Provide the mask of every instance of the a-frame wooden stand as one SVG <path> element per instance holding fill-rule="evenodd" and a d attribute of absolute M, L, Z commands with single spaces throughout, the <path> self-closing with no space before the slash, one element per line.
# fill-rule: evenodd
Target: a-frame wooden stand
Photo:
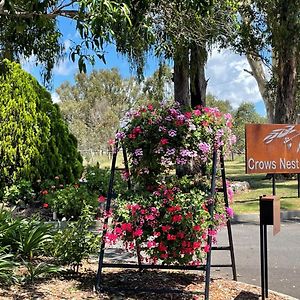
<path fill-rule="evenodd" d="M 209 290 L 211 267 L 232 267 L 233 279 L 237 280 L 232 233 L 230 220 L 227 221 L 228 240 L 229 244 L 228 246 L 220 247 L 212 247 L 212 237 L 208 234 L 208 243 L 210 250 L 207 254 L 206 265 L 198 266 L 157 265 L 143 264 L 141 262 L 138 254 L 138 264 L 120 263 L 104 263 L 105 243 L 105 236 L 107 232 L 108 218 L 104 218 L 104 222 L 102 239 L 99 256 L 98 270 L 96 280 L 96 289 L 98 292 L 102 292 L 106 290 L 111 290 L 111 288 L 103 286 L 102 268 L 130 268 L 142 270 L 145 269 L 158 269 L 181 270 L 190 270 L 205 271 L 205 291 L 200 293 L 204 295 L 205 300 L 209 300 Z M 211 181 L 211 193 L 210 198 L 215 200 L 216 193 L 221 191 L 224 195 L 225 207 L 229 207 L 226 181 L 224 159 L 222 151 L 218 154 L 218 152 L 214 150 L 213 157 L 213 163 Z M 116 163 L 118 151 L 118 144 L 116 141 L 112 160 L 111 171 L 107 197 L 106 208 L 105 207 L 106 212 L 109 212 L 111 207 L 111 202 L 113 198 L 113 190 L 115 171 L 119 169 L 116 168 Z M 221 264 L 211 265 L 211 250 L 225 250 L 230 251 L 231 260 L 231 264 Z M 135 288 L 135 292 L 179 293 L 183 291 L 176 289 L 142 289 L 136 290 Z M 218 160 L 220 165 L 222 178 L 222 188 L 217 188 L 216 183 L 217 176 Z M 123 146 L 122 148 L 124 160 L 125 170 L 129 172 L 128 162 L 125 148 Z M 213 218 L 214 204 L 213 200 L 208 209 L 212 219 Z M 130 177 L 128 183 L 128 188 L 131 188 Z M 122 288 L 121 290 L 126 290 Z"/>

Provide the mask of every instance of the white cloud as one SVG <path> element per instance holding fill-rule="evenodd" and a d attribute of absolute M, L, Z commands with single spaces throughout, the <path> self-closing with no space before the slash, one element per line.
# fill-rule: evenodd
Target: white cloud
<path fill-rule="evenodd" d="M 64 76 L 68 76 L 75 73 L 77 68 L 77 63 L 75 62 L 70 61 L 70 59 L 68 58 L 66 58 L 57 64 L 55 66 L 53 70 L 53 74 L 56 75 Z"/>
<path fill-rule="evenodd" d="M 60 101 L 59 95 L 55 92 L 52 92 L 54 93 L 51 93 L 52 102 L 55 103 L 61 102 Z"/>
<path fill-rule="evenodd" d="M 250 67 L 245 57 L 236 54 L 229 50 L 225 50 L 219 51 L 213 48 L 211 55 L 208 60 L 206 73 L 206 77 L 209 79 L 208 84 L 208 92 L 220 99 L 229 100 L 233 108 L 237 108 L 243 101 L 248 101 L 254 103 L 258 102 L 262 100 L 255 79 L 243 69 L 250 70 Z"/>

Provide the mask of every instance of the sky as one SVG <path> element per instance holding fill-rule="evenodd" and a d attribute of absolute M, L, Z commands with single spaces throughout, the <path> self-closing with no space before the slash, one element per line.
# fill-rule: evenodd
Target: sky
<path fill-rule="evenodd" d="M 208 84 L 207 91 L 219 99 L 225 100 L 229 100 L 233 108 L 237 108 L 241 103 L 245 101 L 254 103 L 257 112 L 264 116 L 266 114 L 264 105 L 262 100 L 255 80 L 245 69 L 250 70 L 246 57 L 236 54 L 229 50 L 218 51 L 215 47 L 209 54 L 206 70 L 206 76 L 208 80 Z M 69 57 L 68 52 L 73 43 L 79 42 L 79 36 L 75 29 L 74 23 L 70 20 L 62 18 L 59 19 L 59 27 L 62 33 L 62 38 L 66 51 L 66 58 L 54 67 L 53 74 L 53 87 L 51 91 L 52 97 L 54 102 L 59 101 L 59 96 L 55 93 L 55 89 L 61 85 L 65 81 L 74 82 L 74 76 L 78 71 L 77 62 L 73 63 Z M 97 58 L 95 66 L 88 66 L 88 71 L 95 69 L 108 69 L 114 67 L 118 68 L 123 77 L 133 76 L 134 72 L 131 70 L 130 65 L 125 57 L 117 53 L 113 45 L 109 45 L 105 50 L 106 65 Z M 35 66 L 33 57 L 26 61 L 22 61 L 23 68 L 40 80 L 39 69 Z M 158 60 L 149 56 L 146 65 L 144 73 L 146 77 L 151 75 L 156 69 L 158 65 Z"/>

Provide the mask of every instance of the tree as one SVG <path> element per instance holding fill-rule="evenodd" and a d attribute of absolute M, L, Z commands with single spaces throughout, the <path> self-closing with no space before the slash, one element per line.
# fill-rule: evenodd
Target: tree
<path fill-rule="evenodd" d="M 237 109 L 234 113 L 233 115 L 234 123 L 233 132 L 236 136 L 237 140 L 233 150 L 237 151 L 239 153 L 244 153 L 245 149 L 245 124 L 250 123 L 265 123 L 267 119 L 261 116 L 255 111 L 255 107 L 253 103 L 245 102 L 243 102 Z"/>
<path fill-rule="evenodd" d="M 155 71 L 153 75 L 145 79 L 142 84 L 143 84 L 143 91 L 146 95 L 148 99 L 151 103 L 156 102 L 160 103 L 158 102 L 166 101 L 170 100 L 173 95 L 172 91 L 171 90 L 173 86 L 173 76 L 171 68 L 165 64 L 160 64 L 158 70 Z"/>
<path fill-rule="evenodd" d="M 120 119 L 124 116 L 126 111 L 130 110 L 136 103 L 144 101 L 144 96 L 142 93 L 141 88 L 133 78 L 123 79 L 117 69 L 114 68 L 110 70 L 93 71 L 90 75 L 80 73 L 75 76 L 75 83 L 73 86 L 68 83 L 64 83 L 56 90 L 61 100 L 59 104 L 63 115 L 70 128 L 71 132 L 76 136 L 79 142 L 79 148 L 84 151 L 91 150 L 98 151 L 102 148 L 107 146 L 108 140 L 114 137 L 116 131 L 120 125 Z"/>
<path fill-rule="evenodd" d="M 231 19 L 235 10 L 232 5 L 233 1 L 131 1 L 128 5 L 131 20 L 133 20 L 130 32 L 118 28 L 113 31 L 118 33 L 115 37 L 118 51 L 127 55 L 132 62 L 137 63 L 137 71 L 141 72 L 144 65 L 145 54 L 151 52 L 164 59 L 172 58 L 174 62 L 174 100 L 183 104 L 191 104 L 191 97 L 193 100 L 193 105 L 200 104 L 205 104 L 206 85 L 207 85 L 204 73 L 204 68 L 206 61 L 207 53 L 206 51 L 209 44 L 229 34 L 232 24 Z"/>
<path fill-rule="evenodd" d="M 266 106 L 269 121 L 275 123 L 295 123 L 297 115 L 297 109 L 298 105 L 296 100 L 297 86 L 297 81 L 299 66 L 299 55 L 300 47 L 299 34 L 300 24 L 299 20 L 300 4 L 300 0 L 281 0 L 277 1 L 273 0 L 264 1 L 260 0 L 244 0 L 240 10 L 242 16 L 239 33 L 234 43 L 235 49 L 242 53 L 246 53 L 252 71 L 251 73 L 258 82 L 259 89 Z M 264 65 L 267 65 L 271 71 L 271 78 L 269 81 L 265 71 Z"/>
<path fill-rule="evenodd" d="M 0 37 L 0 59 L 6 58 L 17 61 L 22 57 L 28 58 L 32 55 L 35 55 L 37 65 L 43 65 L 45 69 L 44 76 L 45 81 L 49 82 L 51 78 L 51 72 L 54 66 L 63 55 L 63 45 L 60 39 L 61 34 L 57 25 L 57 20 L 60 16 L 72 19 L 83 41 L 74 47 L 70 56 L 74 62 L 77 56 L 80 70 L 86 71 L 85 61 L 88 59 L 93 62 L 94 58 L 90 55 L 88 50 L 92 50 L 101 59 L 105 60 L 103 51 L 103 46 L 105 42 L 110 42 L 114 34 L 112 30 L 113 24 L 117 23 L 127 29 L 130 25 L 126 3 L 107 0 L 81 0 L 77 1 L 71 0 L 46 0 L 42 1 L 34 0 L 5 0 L 4 6 L 0 7 L 0 24 L 1 28 Z"/>
<path fill-rule="evenodd" d="M 76 148 L 77 144 L 76 140 L 73 136 L 69 134 L 67 126 L 62 119 L 57 105 L 53 105 L 51 99 L 51 95 L 43 88 L 38 83 L 31 75 L 22 70 L 18 64 L 5 60 L 1 63 L 0 86 L 0 154 L 1 158 L 0 169 L 0 186 L 9 185 L 20 179 L 24 179 L 31 180 L 51 178 L 57 175 L 63 175 L 66 181 L 73 181 L 81 175 L 82 169 L 82 159 Z"/>
<path fill-rule="evenodd" d="M 210 94 L 208 94 L 206 98 L 207 98 L 207 106 L 212 107 L 217 107 L 221 112 L 226 113 L 233 113 L 233 109 L 229 101 L 228 100 L 224 100 L 218 99 L 214 96 Z"/>

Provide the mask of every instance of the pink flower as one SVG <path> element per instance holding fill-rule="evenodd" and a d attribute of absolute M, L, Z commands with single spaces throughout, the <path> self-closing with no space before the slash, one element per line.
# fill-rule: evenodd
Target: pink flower
<path fill-rule="evenodd" d="M 147 244 L 148 249 L 149 248 L 153 248 L 156 247 L 157 243 L 154 241 L 148 241 Z"/>
<path fill-rule="evenodd" d="M 121 227 L 115 227 L 114 232 L 117 236 L 118 235 L 122 234 L 122 230 Z"/>
<path fill-rule="evenodd" d="M 143 232 L 144 231 L 140 228 L 136 229 L 133 233 L 134 238 L 135 237 L 139 237 L 142 236 Z"/>
<path fill-rule="evenodd" d="M 198 109 L 197 109 L 193 111 L 195 116 L 200 116 L 201 115 L 201 111 Z"/>
<path fill-rule="evenodd" d="M 48 208 L 49 206 L 49 204 L 48 203 L 44 203 L 43 206 L 43 208 Z"/>
<path fill-rule="evenodd" d="M 155 216 L 153 215 L 146 215 L 145 218 L 147 220 L 154 220 L 155 218 Z"/>
<path fill-rule="evenodd" d="M 207 244 L 204 248 L 204 252 L 207 253 L 210 251 L 210 246 L 208 245 Z"/>
<path fill-rule="evenodd" d="M 226 207 L 226 212 L 229 217 L 229 218 L 233 218 L 234 214 L 234 212 L 232 208 L 228 207 Z"/>

